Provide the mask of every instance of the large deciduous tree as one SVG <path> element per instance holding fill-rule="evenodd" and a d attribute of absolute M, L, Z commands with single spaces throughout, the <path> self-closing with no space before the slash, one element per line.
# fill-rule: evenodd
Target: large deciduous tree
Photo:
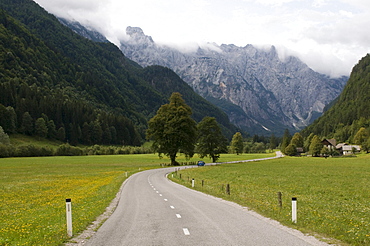
<path fill-rule="evenodd" d="M 227 139 L 223 135 L 220 127 L 214 117 L 210 117 L 206 116 L 208 117 L 204 117 L 202 121 L 198 123 L 197 127 L 198 129 L 198 141 L 196 149 L 201 158 L 208 156 L 212 159 L 212 162 L 216 162 L 220 158 L 220 154 L 227 151 Z"/>
<path fill-rule="evenodd" d="M 180 93 L 174 92 L 169 99 L 169 104 L 162 105 L 155 116 L 148 122 L 147 138 L 153 140 L 153 148 L 160 156 L 164 154 L 169 157 L 171 161 L 171 165 L 179 165 L 176 161 L 177 153 L 180 152 L 184 153 L 187 158 L 192 157 L 194 153 L 195 144 L 197 139 L 197 133 L 196 122 L 191 118 L 192 112 L 191 108 L 184 101 Z"/>
<path fill-rule="evenodd" d="M 238 155 L 242 153 L 243 153 L 244 144 L 242 134 L 239 132 L 238 132 L 234 134 L 231 143 L 231 147 L 234 152 Z"/>
<path fill-rule="evenodd" d="M 369 132 L 365 129 L 367 128 L 361 127 L 355 135 L 354 138 L 353 142 L 356 144 L 362 145 L 366 142 L 369 137 Z"/>
<path fill-rule="evenodd" d="M 297 147 L 304 147 L 304 140 L 301 134 L 297 132 L 297 133 L 294 134 L 291 140 L 290 144 L 292 144 L 296 146 Z"/>

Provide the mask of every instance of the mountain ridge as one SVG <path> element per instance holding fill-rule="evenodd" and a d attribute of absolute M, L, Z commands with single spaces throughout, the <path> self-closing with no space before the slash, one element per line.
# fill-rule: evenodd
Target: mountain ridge
<path fill-rule="evenodd" d="M 235 107 L 243 109 L 245 116 L 237 116 L 225 111 L 233 123 L 249 132 L 254 132 L 260 134 L 265 134 L 273 132 L 281 135 L 285 128 L 296 131 L 306 126 L 320 115 L 323 111 L 324 107 L 337 97 L 341 91 L 347 79 L 346 77 L 334 79 L 314 71 L 296 57 L 291 56 L 287 57 L 282 61 L 273 45 L 267 50 L 258 49 L 252 45 L 241 47 L 223 44 L 219 46 L 210 43 L 194 51 L 183 52 L 171 47 L 157 44 L 138 27 L 127 27 L 126 32 L 130 38 L 121 41 L 121 50 L 128 57 L 144 67 L 151 65 L 159 65 L 168 67 L 172 69 L 199 94 L 205 98 L 214 102 L 225 100 Z"/>

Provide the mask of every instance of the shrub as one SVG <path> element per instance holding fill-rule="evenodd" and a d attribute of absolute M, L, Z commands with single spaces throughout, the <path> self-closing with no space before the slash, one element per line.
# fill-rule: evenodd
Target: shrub
<path fill-rule="evenodd" d="M 285 149 L 285 154 L 289 156 L 293 156 L 297 155 L 296 145 L 292 144 L 289 144 Z"/>
<path fill-rule="evenodd" d="M 0 158 L 10 157 L 14 155 L 13 146 L 9 145 L 3 144 L 0 143 Z"/>
<path fill-rule="evenodd" d="M 39 147 L 32 144 L 28 144 L 30 145 L 25 145 L 19 146 L 17 147 L 13 156 L 20 157 L 29 157 L 48 156 L 52 156 L 54 153 L 52 149 L 48 147 Z"/>
<path fill-rule="evenodd" d="M 72 146 L 69 144 L 68 143 L 60 145 L 56 151 L 56 155 L 61 156 L 80 156 L 85 154 L 84 150 L 78 147 Z"/>

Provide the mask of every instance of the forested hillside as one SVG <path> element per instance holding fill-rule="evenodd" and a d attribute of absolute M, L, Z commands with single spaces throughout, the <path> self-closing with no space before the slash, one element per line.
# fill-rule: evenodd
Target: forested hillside
<path fill-rule="evenodd" d="M 7 133 L 20 133 L 58 139 L 74 144 L 80 143 L 91 144 L 114 144 L 139 145 L 143 140 L 148 119 L 153 116 L 158 108 L 167 101 L 169 92 L 181 87 L 184 100 L 190 101 L 197 122 L 207 115 L 216 117 L 230 136 L 235 128 L 229 122 L 227 116 L 214 106 L 195 94 L 186 83 L 174 77 L 172 73 L 158 67 L 145 70 L 124 56 L 118 48 L 110 43 L 96 43 L 80 36 L 61 24 L 56 18 L 46 12 L 31 0 L 0 0 L 0 7 L 0 108 L 0 124 Z M 166 93 L 159 85 L 162 78 L 166 83 Z M 178 86 L 171 85 L 173 79 Z"/>
<path fill-rule="evenodd" d="M 323 115 L 307 128 L 303 130 L 302 134 L 306 136 L 312 133 L 321 137 L 334 138 L 340 142 L 357 142 L 360 144 L 355 137 L 361 128 L 365 129 L 364 133 L 369 134 L 370 126 L 370 54 L 366 54 L 353 69 L 346 86 L 340 96 L 336 100 L 332 107 L 326 111 Z"/>

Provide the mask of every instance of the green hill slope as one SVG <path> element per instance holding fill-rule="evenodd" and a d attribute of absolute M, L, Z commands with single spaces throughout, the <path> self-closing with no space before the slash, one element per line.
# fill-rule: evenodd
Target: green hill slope
<path fill-rule="evenodd" d="M 161 67 L 152 68 L 151 74 L 125 57 L 117 47 L 110 43 L 95 43 L 78 35 L 60 23 L 54 16 L 49 14 L 31 0 L 1 0 L 0 5 L 0 72 L 0 125 L 9 133 L 19 132 L 30 135 L 42 134 L 36 128 L 36 121 L 42 117 L 38 124 L 46 124 L 48 131 L 47 136 L 72 143 L 97 144 L 115 144 L 136 145 L 140 144 L 145 135 L 146 122 L 168 98 L 168 93 L 181 88 L 185 92 L 184 98 L 192 106 L 196 120 L 200 120 L 204 115 L 214 116 L 222 121 L 221 123 L 229 134 L 236 129 L 220 110 L 196 95 L 191 89 L 185 89 L 187 85 L 170 73 L 164 73 Z M 154 86 L 153 80 L 166 81 L 168 88 L 166 93 Z M 25 116 L 27 111 L 31 118 L 28 126 Z"/>
<path fill-rule="evenodd" d="M 350 77 L 341 95 L 336 100 L 332 107 L 326 111 L 323 115 L 312 124 L 301 132 L 306 135 L 313 133 L 322 137 L 335 138 L 339 141 L 353 141 L 355 135 L 361 127 L 370 130 L 370 56 L 368 53 L 353 69 Z"/>

